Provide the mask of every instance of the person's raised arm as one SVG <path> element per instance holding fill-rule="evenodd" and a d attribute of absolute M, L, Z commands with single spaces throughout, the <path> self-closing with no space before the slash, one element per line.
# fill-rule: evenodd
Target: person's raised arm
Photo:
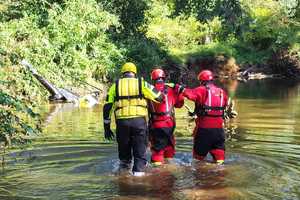
<path fill-rule="evenodd" d="M 185 88 L 183 92 L 183 96 L 189 99 L 190 100 L 195 102 L 196 101 L 198 97 L 198 93 L 196 92 L 196 88 L 194 89 Z"/>
<path fill-rule="evenodd" d="M 155 102 L 158 103 L 163 101 L 163 98 L 162 93 L 155 89 L 155 87 L 147 82 L 143 80 L 142 81 L 142 92 L 145 98 Z"/>
<path fill-rule="evenodd" d="M 176 84 L 174 87 L 174 91 L 176 95 L 175 105 L 173 105 L 177 108 L 181 108 L 184 104 L 184 100 L 183 91 L 185 90 L 184 86 L 180 85 L 181 84 Z"/>

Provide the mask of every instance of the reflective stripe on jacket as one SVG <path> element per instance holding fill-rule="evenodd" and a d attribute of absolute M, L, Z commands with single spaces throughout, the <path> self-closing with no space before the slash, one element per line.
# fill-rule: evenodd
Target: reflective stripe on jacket
<path fill-rule="evenodd" d="M 198 116 L 199 117 L 203 116 L 212 117 L 224 117 L 224 112 L 226 105 L 225 99 L 224 92 L 221 88 L 216 87 L 216 86 L 211 84 L 211 85 L 205 87 L 207 92 L 206 99 L 204 103 L 205 104 L 196 104 L 195 107 L 196 105 L 195 111 Z"/>

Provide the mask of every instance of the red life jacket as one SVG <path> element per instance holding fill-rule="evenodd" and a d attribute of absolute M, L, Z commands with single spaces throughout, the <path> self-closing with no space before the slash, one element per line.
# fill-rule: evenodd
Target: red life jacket
<path fill-rule="evenodd" d="M 198 103 L 196 106 L 196 114 L 200 117 L 223 117 L 224 115 L 224 111 L 226 106 L 225 97 L 224 91 L 220 88 L 217 87 L 213 85 L 206 85 L 206 99 L 204 103 L 204 104 L 199 105 Z"/>
<path fill-rule="evenodd" d="M 163 88 L 160 88 L 156 87 L 156 89 L 160 90 L 163 94 L 163 98 L 164 98 L 162 103 L 155 103 L 151 101 L 149 106 L 150 118 L 152 122 L 162 121 L 169 120 L 174 120 L 174 103 L 173 92 L 171 88 L 168 88 L 170 87 L 166 85 L 162 85 Z"/>

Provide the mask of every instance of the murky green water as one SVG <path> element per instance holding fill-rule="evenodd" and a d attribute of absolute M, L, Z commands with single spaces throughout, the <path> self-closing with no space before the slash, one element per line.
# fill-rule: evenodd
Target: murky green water
<path fill-rule="evenodd" d="M 191 152 L 192 141 L 190 137 L 177 138 L 177 153 L 174 163 L 160 168 L 148 168 L 148 176 L 141 178 L 135 178 L 125 175 L 116 174 L 118 163 L 116 145 L 111 143 L 99 142 L 103 138 L 101 106 L 90 109 L 82 109 L 74 108 L 70 105 L 52 105 L 46 108 L 50 111 L 44 116 L 45 124 L 45 130 L 43 135 L 35 141 L 29 149 L 11 151 L 5 158 L 7 163 L 0 171 L 0 199 L 135 199 L 199 199 L 210 200 L 241 199 L 292 199 L 300 199 L 300 85 L 276 80 L 244 82 L 240 83 L 233 82 L 228 85 L 229 90 L 235 92 L 236 106 L 239 113 L 238 118 L 227 124 L 227 158 L 225 166 L 218 166 L 208 163 L 199 163 L 192 161 Z M 189 123 L 187 118 L 185 108 L 177 111 L 177 134 L 190 134 L 193 123 Z"/>

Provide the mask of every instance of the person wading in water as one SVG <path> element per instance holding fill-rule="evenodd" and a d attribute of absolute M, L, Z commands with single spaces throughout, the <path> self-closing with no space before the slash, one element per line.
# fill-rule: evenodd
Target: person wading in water
<path fill-rule="evenodd" d="M 151 158 L 151 162 L 155 165 L 161 165 L 166 158 L 168 160 L 173 158 L 175 153 L 175 143 L 174 132 L 176 124 L 175 121 L 175 112 L 174 107 L 179 108 L 183 106 L 184 102 L 184 98 L 182 94 L 181 94 L 183 87 L 180 87 L 180 85 L 171 83 L 165 83 L 165 72 L 161 69 L 154 69 L 151 73 L 151 78 L 154 82 L 155 88 L 163 94 L 163 103 L 156 103 L 152 101 L 148 101 L 149 113 L 149 130 L 152 154 Z"/>
<path fill-rule="evenodd" d="M 132 170 L 134 176 L 143 176 L 147 161 L 146 156 L 146 150 L 148 142 L 146 117 L 148 114 L 147 103 L 146 99 L 148 99 L 157 102 L 161 102 L 163 97 L 160 92 L 156 90 L 153 86 L 145 81 L 141 78 L 136 76 L 137 72 L 136 66 L 133 63 L 129 62 L 123 65 L 121 69 L 122 77 L 115 82 L 110 88 L 103 108 L 104 130 L 104 135 L 106 139 L 113 140 L 114 135 L 110 128 L 111 120 L 111 114 L 114 109 L 115 119 L 116 117 L 116 133 L 120 163 L 120 169 L 124 168 L 129 169 L 133 156 L 134 162 Z"/>
<path fill-rule="evenodd" d="M 183 96 L 195 102 L 195 109 L 194 114 L 198 116 L 195 120 L 196 126 L 193 134 L 194 138 L 193 151 L 193 157 L 198 160 L 203 160 L 209 152 L 211 154 L 215 162 L 219 164 L 223 164 L 225 159 L 225 135 L 223 127 L 224 121 L 224 117 L 234 118 L 237 114 L 229 104 L 228 106 L 228 98 L 226 92 L 222 89 L 213 84 L 213 73 L 208 70 L 204 70 L 199 73 L 198 78 L 200 82 L 200 86 L 196 88 L 192 89 L 185 88 L 183 92 Z"/>

